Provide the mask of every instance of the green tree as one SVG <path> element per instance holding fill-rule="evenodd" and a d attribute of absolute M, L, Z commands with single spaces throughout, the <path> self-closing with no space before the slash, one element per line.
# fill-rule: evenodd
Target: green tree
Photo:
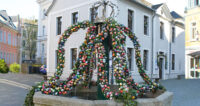
<path fill-rule="evenodd" d="M 37 20 L 33 19 L 25 19 L 23 24 L 23 36 L 22 41 L 23 39 L 22 43 L 23 41 L 22 48 L 23 46 L 23 51 L 25 51 L 25 53 L 29 58 L 30 60 L 34 59 L 36 52 L 37 36 L 37 30 L 38 26 L 37 25 Z"/>

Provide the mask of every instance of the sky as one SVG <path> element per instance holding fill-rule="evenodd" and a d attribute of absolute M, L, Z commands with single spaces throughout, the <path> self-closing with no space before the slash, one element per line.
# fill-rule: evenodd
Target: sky
<path fill-rule="evenodd" d="M 25 18 L 31 18 L 36 17 L 34 18 L 38 19 L 39 10 L 39 6 L 36 1 L 37 0 L 0 0 L 0 10 L 7 10 L 8 15 L 12 16 L 14 15 L 18 15 L 19 13 L 20 17 Z M 175 11 L 179 13 L 180 15 L 184 16 L 184 10 L 186 6 L 186 0 L 146 0 L 153 4 L 166 3 L 168 6 L 170 10 L 171 11 Z"/>
<path fill-rule="evenodd" d="M 29 18 L 29 19 L 34 17 L 34 18 L 38 19 L 39 11 L 39 6 L 36 1 L 37 0 L 0 0 L 0 10 L 6 10 L 9 16 L 19 15 L 17 14 L 19 14 L 21 18 Z"/>
<path fill-rule="evenodd" d="M 175 11 L 181 15 L 184 16 L 184 12 L 185 8 L 187 5 L 187 0 L 145 0 L 153 4 L 166 3 L 168 7 L 170 10 L 171 11 Z"/>

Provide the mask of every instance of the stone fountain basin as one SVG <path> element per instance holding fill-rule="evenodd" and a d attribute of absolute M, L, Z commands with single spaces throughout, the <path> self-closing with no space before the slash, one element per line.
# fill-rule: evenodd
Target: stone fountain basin
<path fill-rule="evenodd" d="M 76 98 L 68 97 L 55 96 L 42 94 L 41 92 L 37 92 L 34 94 L 33 101 L 35 105 L 36 106 L 123 106 L 123 103 L 118 103 L 114 101 L 110 100 L 88 100 L 80 99 Z M 171 92 L 166 91 L 159 96 L 155 98 L 140 98 L 136 100 L 138 102 L 138 106 L 172 106 L 173 93 Z"/>

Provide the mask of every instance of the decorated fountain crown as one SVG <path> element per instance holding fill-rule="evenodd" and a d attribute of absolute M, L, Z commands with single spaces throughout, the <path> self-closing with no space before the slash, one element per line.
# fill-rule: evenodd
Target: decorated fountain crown
<path fill-rule="evenodd" d="M 116 18 L 119 12 L 118 6 L 110 1 L 108 0 L 100 0 L 102 1 L 95 2 L 92 7 L 96 11 L 100 9 L 103 11 L 99 14 L 97 13 L 95 13 L 95 18 L 96 16 L 95 20 L 95 23 L 100 23 L 105 22 L 106 18 L 110 17 L 114 18 L 115 16 Z M 107 11 L 110 10 L 112 11 Z M 116 10 L 118 11 L 115 11 Z"/>

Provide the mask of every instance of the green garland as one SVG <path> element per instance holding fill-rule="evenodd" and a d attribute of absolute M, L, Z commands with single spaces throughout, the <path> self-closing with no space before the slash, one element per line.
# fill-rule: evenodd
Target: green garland
<path fill-rule="evenodd" d="M 53 77 L 49 80 L 40 85 L 37 90 L 45 94 L 58 95 L 65 95 L 69 93 L 77 84 L 81 84 L 81 81 L 87 88 L 91 80 L 94 67 L 95 66 L 90 64 L 95 61 L 94 55 L 98 54 L 98 63 L 97 61 L 98 73 L 99 83 L 101 87 L 103 93 L 106 98 L 111 99 L 119 99 L 128 96 L 128 100 L 129 99 L 135 100 L 138 96 L 142 96 L 148 91 L 154 91 L 160 88 L 160 85 L 152 82 L 146 73 L 142 65 L 141 59 L 140 46 L 136 36 L 125 26 L 119 24 L 111 18 L 108 18 L 103 24 L 103 29 L 101 33 L 96 34 L 97 28 L 96 26 L 88 21 L 81 22 L 68 28 L 60 38 L 59 42 L 58 51 L 58 63 L 56 71 Z M 76 32 L 80 29 L 85 29 L 88 28 L 85 39 L 84 43 L 80 46 L 80 50 L 77 62 L 76 62 L 72 72 L 66 81 L 59 81 L 61 74 L 62 76 L 65 60 L 64 56 L 65 52 L 64 45 L 67 40 L 72 33 Z M 132 77 L 129 72 L 127 65 L 125 46 L 126 36 L 128 36 L 133 42 L 135 48 L 136 62 L 138 69 L 138 71 L 143 79 L 147 84 L 141 85 L 135 83 Z M 119 85 L 119 90 L 115 92 L 111 91 L 108 81 L 108 75 L 107 77 L 108 70 L 106 70 L 106 58 L 105 49 L 102 43 L 105 38 L 105 35 L 110 35 L 112 38 L 112 44 L 113 48 L 112 53 L 113 59 L 112 57 L 114 71 L 114 75 L 116 80 L 117 85 Z M 132 92 L 133 89 L 136 92 Z"/>

